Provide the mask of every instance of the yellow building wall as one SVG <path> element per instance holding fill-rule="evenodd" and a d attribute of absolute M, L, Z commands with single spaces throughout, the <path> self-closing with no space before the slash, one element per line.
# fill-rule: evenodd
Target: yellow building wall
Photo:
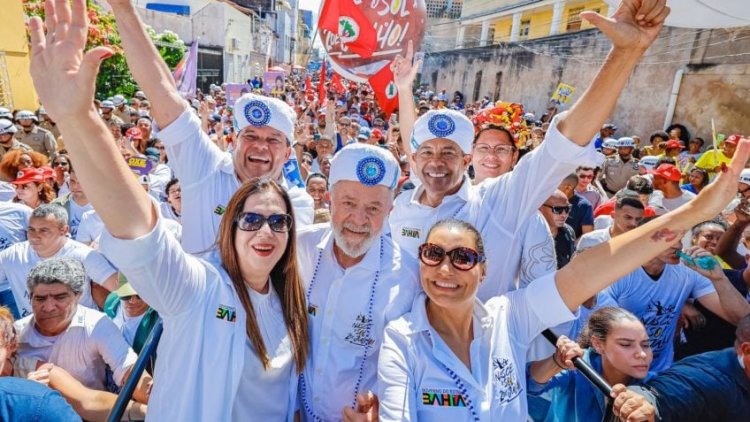
<path fill-rule="evenodd" d="M 526 39 L 534 39 L 550 35 L 550 28 L 552 20 L 552 9 L 548 8 L 546 9 L 535 10 L 527 12 L 522 15 L 521 21 L 530 20 L 530 28 L 529 33 Z"/>
<path fill-rule="evenodd" d="M 512 27 L 512 18 L 508 17 L 500 20 L 494 23 L 495 31 L 494 42 L 506 42 L 510 40 L 510 31 Z"/>
<path fill-rule="evenodd" d="M 39 103 L 33 85 L 29 69 L 30 65 L 29 49 L 25 27 L 25 17 L 21 1 L 3 1 L 3 22 L 0 26 L 0 51 L 4 51 L 7 70 L 7 74 L 9 79 L 13 104 L 3 104 L 3 106 L 19 109 L 37 110 Z M 1 72 L 0 77 L 5 77 Z"/>

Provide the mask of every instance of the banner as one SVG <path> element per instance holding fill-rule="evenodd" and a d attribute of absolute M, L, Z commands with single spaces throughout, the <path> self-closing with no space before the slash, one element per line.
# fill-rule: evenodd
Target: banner
<path fill-rule="evenodd" d="M 226 102 L 228 106 L 234 106 L 237 99 L 246 93 L 252 92 L 252 87 L 247 84 L 227 84 L 225 88 L 226 98 Z"/>
<path fill-rule="evenodd" d="M 390 62 L 384 66 L 384 67 L 368 80 L 377 101 L 380 107 L 384 112 L 386 116 L 386 120 L 398 107 L 398 90 L 393 80 L 394 78 L 393 74 L 390 68 Z"/>
<path fill-rule="evenodd" d="M 285 93 L 285 73 L 282 71 L 277 71 L 273 70 L 264 72 L 263 77 L 263 88 L 266 94 L 281 94 Z"/>
<path fill-rule="evenodd" d="M 551 98 L 551 102 L 559 106 L 562 105 L 566 105 L 570 103 L 572 95 L 575 93 L 575 88 L 572 86 L 560 82 L 555 92 Z"/>
<path fill-rule="evenodd" d="M 173 75 L 175 81 L 179 92 L 182 97 L 187 99 L 195 97 L 197 73 L 198 53 L 198 43 L 196 39 L 191 46 L 187 55 L 185 55 L 175 68 Z"/>

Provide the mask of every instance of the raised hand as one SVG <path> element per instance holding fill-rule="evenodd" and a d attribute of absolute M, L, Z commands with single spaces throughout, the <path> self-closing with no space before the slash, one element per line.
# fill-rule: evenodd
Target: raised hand
<path fill-rule="evenodd" d="M 610 40 L 615 48 L 645 50 L 653 43 L 662 27 L 664 22 L 671 9 L 666 6 L 666 0 L 622 0 L 614 15 L 609 18 L 592 11 L 581 12 L 580 16 L 602 31 Z"/>
<path fill-rule="evenodd" d="M 718 173 L 719 175 L 715 181 L 702 190 L 698 196 L 689 203 L 694 207 L 702 212 L 706 220 L 713 218 L 726 208 L 726 205 L 734 199 L 737 193 L 740 174 L 744 167 L 750 156 L 750 138 L 741 138 L 731 162 L 729 166 L 723 165 Z"/>
<path fill-rule="evenodd" d="M 45 5 L 45 13 L 46 17 L 44 22 L 38 17 L 32 17 L 30 21 L 31 45 L 31 73 L 34 85 L 41 101 L 54 121 L 61 122 L 68 117 L 94 111 L 93 101 L 95 92 L 95 82 L 101 61 L 111 56 L 113 51 L 105 47 L 96 47 L 84 53 L 88 28 L 88 20 L 86 10 L 86 0 L 72 0 L 72 4 L 67 0 L 46 0 Z"/>
<path fill-rule="evenodd" d="M 410 91 L 413 82 L 416 77 L 419 68 L 421 64 L 421 60 L 414 62 L 414 54 L 412 41 L 408 41 L 406 56 L 397 55 L 391 63 L 391 70 L 394 76 L 394 82 L 399 90 L 403 87 L 406 91 Z"/>

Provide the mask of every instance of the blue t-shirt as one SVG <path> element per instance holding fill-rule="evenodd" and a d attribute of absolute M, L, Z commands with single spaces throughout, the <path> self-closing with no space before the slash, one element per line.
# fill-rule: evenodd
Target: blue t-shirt
<path fill-rule="evenodd" d="M 654 356 L 650 371 L 659 373 L 672 365 L 674 352 L 673 341 L 681 311 L 687 299 L 697 299 L 716 292 L 710 280 L 681 264 L 675 265 L 667 264 L 658 280 L 654 281 L 641 267 L 632 272 L 605 289 L 600 296 L 602 306 L 619 306 L 631 312 L 639 318 L 644 325 L 650 340 Z"/>
<path fill-rule="evenodd" d="M 565 223 L 569 225 L 573 228 L 577 239 L 582 235 L 582 225 L 588 225 L 593 226 L 594 222 L 594 217 L 593 208 L 590 202 L 583 197 L 576 193 L 573 196 L 569 201 L 571 205 L 571 210 Z"/>
<path fill-rule="evenodd" d="M 80 422 L 81 419 L 59 393 L 39 383 L 21 378 L 7 376 L 9 377 L 0 377 L 0 421 L 50 422 Z"/>

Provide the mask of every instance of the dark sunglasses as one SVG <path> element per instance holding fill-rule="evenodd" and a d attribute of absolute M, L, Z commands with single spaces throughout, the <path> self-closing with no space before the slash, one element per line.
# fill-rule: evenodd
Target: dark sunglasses
<path fill-rule="evenodd" d="M 141 298 L 137 295 L 131 295 L 129 296 L 120 297 L 120 300 L 123 302 L 127 302 L 134 298 L 139 299 Z"/>
<path fill-rule="evenodd" d="M 553 206 L 546 204 L 542 205 L 551 209 L 553 214 L 557 214 L 557 215 L 565 213 L 569 214 L 572 208 L 572 206 L 571 205 L 563 206 Z"/>
<path fill-rule="evenodd" d="M 240 214 L 237 220 L 238 226 L 239 229 L 245 231 L 257 231 L 261 229 L 263 225 L 267 222 L 272 231 L 281 233 L 288 232 L 292 226 L 292 217 L 287 214 L 272 214 L 267 217 L 256 213 L 249 212 Z"/>
<path fill-rule="evenodd" d="M 468 271 L 475 267 L 477 264 L 485 261 L 485 256 L 480 254 L 471 248 L 463 247 L 459 247 L 447 252 L 440 246 L 430 243 L 424 243 L 419 248 L 419 255 L 421 262 L 428 266 L 437 266 L 441 264 L 447 254 L 453 267 L 462 271 Z"/>

